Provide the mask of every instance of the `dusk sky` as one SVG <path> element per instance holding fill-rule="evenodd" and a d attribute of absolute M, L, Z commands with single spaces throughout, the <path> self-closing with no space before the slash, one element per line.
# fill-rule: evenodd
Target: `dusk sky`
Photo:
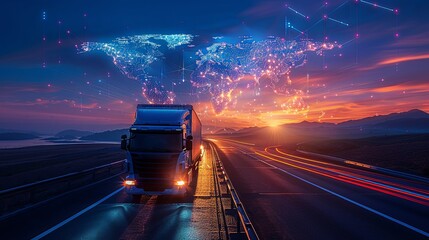
<path fill-rule="evenodd" d="M 234 1 L 228 0 L 206 1 L 195 0 L 179 1 L 132 0 L 120 1 L 18 1 L 3 2 L 0 25 L 2 30 L 0 57 L 0 128 L 32 130 L 44 133 L 53 133 L 66 129 L 101 131 L 127 127 L 132 124 L 136 103 L 148 103 L 148 98 L 142 95 L 142 82 L 121 71 L 112 57 L 101 51 L 81 52 L 84 42 L 110 43 L 118 38 L 147 34 L 191 34 L 197 40 L 165 55 L 145 72 L 145 77 L 156 79 L 165 89 L 174 93 L 174 104 L 193 104 L 207 130 L 213 127 L 234 127 L 270 126 L 303 121 L 340 122 L 364 117 L 418 109 L 429 112 L 429 2 L 425 0 L 398 0 L 342 1 L 338 0 L 318 1 L 310 0 L 272 1 L 252 0 Z M 244 75 L 232 80 L 235 87 L 221 90 L 222 98 L 228 98 L 221 110 L 214 111 L 213 90 L 195 86 L 196 51 L 205 49 L 215 42 L 226 42 L 236 47 L 242 36 L 252 36 L 255 42 L 271 36 L 285 41 L 307 41 L 333 44 L 334 48 L 323 50 L 320 54 L 309 52 L 277 80 L 289 88 L 288 94 L 279 94 L 264 76 L 257 80 Z"/>

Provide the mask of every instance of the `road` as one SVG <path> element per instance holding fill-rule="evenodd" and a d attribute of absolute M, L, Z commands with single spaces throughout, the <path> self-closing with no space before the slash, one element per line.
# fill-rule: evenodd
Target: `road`
<path fill-rule="evenodd" d="M 252 143 L 220 139 L 211 139 L 218 154 L 207 150 L 199 165 L 198 173 L 195 179 L 193 194 L 185 198 L 166 196 L 143 196 L 137 204 L 122 190 L 122 182 L 125 176 L 114 177 L 73 191 L 17 213 L 5 219 L 0 220 L 0 239 L 227 239 L 227 228 L 233 225 L 225 219 L 219 206 L 221 193 L 216 192 L 215 179 L 216 169 L 213 164 L 214 156 L 219 156 L 227 173 L 235 188 L 259 237 L 263 239 L 429 239 L 429 184 L 398 178 L 332 161 L 308 156 L 280 146 L 257 147 Z M 228 202 L 227 197 L 222 194 L 223 200 Z"/>
<path fill-rule="evenodd" d="M 306 157 L 302 154 L 277 146 L 257 147 L 250 143 L 217 138 L 210 140 L 216 144 L 219 155 L 229 176 L 235 187 L 260 238 L 265 239 L 429 239 L 429 185 L 422 183 L 390 176 L 312 157 Z"/>
<path fill-rule="evenodd" d="M 134 203 L 131 197 L 123 191 L 122 183 L 125 176 L 115 177 L 71 192 L 37 205 L 0 221 L 0 239 L 131 239 L 226 239 L 225 225 L 222 221 L 221 210 L 217 208 L 218 197 L 215 188 L 213 157 L 211 152 L 207 151 L 199 162 L 198 170 L 190 197 L 164 196 L 142 196 L 139 203 Z"/>

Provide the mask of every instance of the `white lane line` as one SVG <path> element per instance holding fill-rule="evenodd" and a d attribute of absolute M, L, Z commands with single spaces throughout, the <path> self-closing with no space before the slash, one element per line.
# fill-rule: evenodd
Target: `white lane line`
<path fill-rule="evenodd" d="M 400 225 L 416 232 L 425 236 L 425 237 L 429 237 L 429 233 L 419 229 L 404 222 L 392 217 L 378 211 L 374 209 L 357 202 L 339 194 L 325 188 L 307 180 L 302 178 L 287 171 L 271 164 L 263 160 L 259 159 L 260 161 L 289 175 L 307 183 L 313 186 L 331 194 L 340 198 L 346 201 L 362 208 L 380 216 L 396 223 Z"/>
<path fill-rule="evenodd" d="M 86 208 L 77 213 L 61 222 L 53 227 L 40 234 L 32 239 L 33 240 L 37 240 L 42 238 L 56 230 L 71 221 L 88 211 L 95 207 L 101 203 L 119 192 L 125 188 L 123 187 L 121 187 L 108 195 L 99 200 Z"/>

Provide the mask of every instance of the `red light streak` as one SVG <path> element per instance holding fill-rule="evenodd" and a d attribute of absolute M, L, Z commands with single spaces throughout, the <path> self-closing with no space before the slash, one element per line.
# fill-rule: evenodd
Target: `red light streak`
<path fill-rule="evenodd" d="M 420 194 L 402 190 L 392 186 L 394 183 L 389 182 L 385 182 L 386 184 L 377 183 L 378 179 L 373 182 L 368 182 L 371 180 L 362 179 L 361 177 L 351 176 L 349 172 L 345 172 L 338 169 L 324 167 L 309 163 L 302 162 L 270 153 L 268 151 L 270 147 L 265 148 L 265 152 L 272 156 L 268 156 L 256 151 L 255 150 L 255 154 L 265 158 L 296 168 L 300 169 L 333 179 L 365 188 L 393 196 L 403 199 L 421 204 L 429 207 L 429 197 Z M 291 161 L 300 164 L 306 165 L 307 167 L 285 162 L 275 158 Z M 307 159 L 307 161 L 323 163 L 315 160 Z M 400 185 L 398 186 L 405 187 Z"/>

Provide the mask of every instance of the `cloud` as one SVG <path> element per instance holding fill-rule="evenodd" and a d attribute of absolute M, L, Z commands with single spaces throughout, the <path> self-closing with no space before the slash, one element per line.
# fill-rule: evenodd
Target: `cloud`
<path fill-rule="evenodd" d="M 429 59 L 429 53 L 424 53 L 426 54 L 409 55 L 407 56 L 396 57 L 388 59 L 386 59 L 378 63 L 377 65 L 380 66 L 386 65 L 399 63 L 404 62 L 412 61 Z"/>

